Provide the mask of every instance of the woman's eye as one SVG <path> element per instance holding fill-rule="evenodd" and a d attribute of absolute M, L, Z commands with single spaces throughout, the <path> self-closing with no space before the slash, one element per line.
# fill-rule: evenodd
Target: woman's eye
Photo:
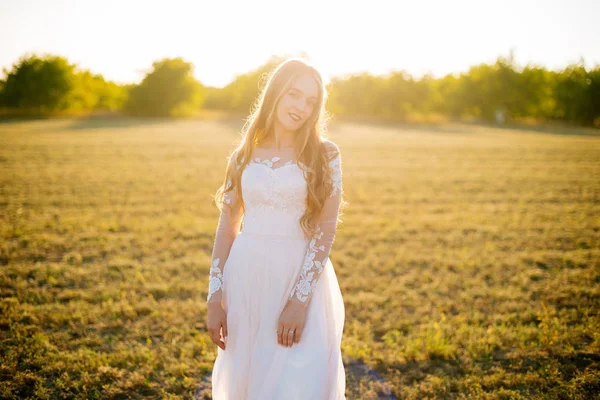
<path fill-rule="evenodd" d="M 297 92 L 293 91 L 289 92 L 290 95 L 295 98 L 298 98 L 299 94 Z"/>

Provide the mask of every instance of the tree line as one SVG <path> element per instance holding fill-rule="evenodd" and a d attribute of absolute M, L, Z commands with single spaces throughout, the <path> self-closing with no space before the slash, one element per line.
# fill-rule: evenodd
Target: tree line
<path fill-rule="evenodd" d="M 470 119 L 484 121 L 496 121 L 499 115 L 510 121 L 561 121 L 579 125 L 600 126 L 600 65 L 586 70 L 583 60 L 556 72 L 536 65 L 518 66 L 512 54 L 506 57 L 501 56 L 492 64 L 479 64 L 462 73 L 450 74 L 440 78 L 427 75 L 417 79 L 407 72 L 402 70 L 383 75 L 364 73 L 333 77 L 328 85 L 329 96 L 328 109 L 337 116 L 393 120 Z M 121 85 L 105 80 L 102 75 L 81 69 L 60 55 L 24 55 L 9 69 L 4 69 L 4 76 L 0 81 L 0 115 L 43 115 L 88 113 L 98 111 L 109 111 L 138 116 L 191 116 L 203 109 L 209 109 L 248 113 L 266 76 L 283 58 L 273 57 L 260 67 L 239 76 L 223 88 L 207 87 L 193 77 L 193 64 L 181 58 L 166 58 L 155 62 L 140 83 Z"/>

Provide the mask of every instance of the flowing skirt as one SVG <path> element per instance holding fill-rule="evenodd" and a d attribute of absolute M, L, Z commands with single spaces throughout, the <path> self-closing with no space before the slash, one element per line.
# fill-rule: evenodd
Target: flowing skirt
<path fill-rule="evenodd" d="M 285 347 L 277 343 L 277 332 L 278 320 L 299 274 L 309 242 L 304 239 L 292 239 L 273 236 L 246 234 L 242 231 L 235 239 L 224 267 L 224 286 L 223 295 L 224 307 L 227 314 L 228 334 L 225 351 L 219 348 L 212 374 L 212 395 L 214 400 L 307 400 L 334 400 L 345 399 L 345 373 L 340 349 L 345 315 L 343 300 L 332 262 L 328 260 L 308 306 L 307 316 L 300 342 L 290 347 Z"/>

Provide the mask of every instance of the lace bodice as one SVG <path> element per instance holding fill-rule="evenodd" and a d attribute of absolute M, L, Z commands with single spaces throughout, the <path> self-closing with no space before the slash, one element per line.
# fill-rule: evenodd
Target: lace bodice
<path fill-rule="evenodd" d="M 243 217 L 243 233 L 286 238 L 305 238 L 299 219 L 304 214 L 307 191 L 307 185 L 302 163 L 296 160 L 293 148 L 283 149 L 278 152 L 271 149 L 255 148 L 250 161 L 241 174 L 241 187 L 245 210 Z M 343 188 L 342 184 L 341 155 L 337 146 L 328 140 L 325 144 L 329 154 L 329 166 L 332 178 L 332 189 L 327 198 L 314 235 L 310 240 L 296 284 L 290 294 L 290 298 L 305 306 L 309 301 L 329 256 L 335 235 Z M 239 234 L 242 223 L 242 208 L 235 194 L 235 190 L 225 193 L 224 202 L 231 206 L 231 210 L 224 206 L 219 219 L 213 250 L 208 297 L 207 301 L 221 301 L 221 293 L 225 283 L 223 279 L 223 269 L 235 237 Z M 227 186 L 231 187 L 231 182 L 227 181 Z"/>

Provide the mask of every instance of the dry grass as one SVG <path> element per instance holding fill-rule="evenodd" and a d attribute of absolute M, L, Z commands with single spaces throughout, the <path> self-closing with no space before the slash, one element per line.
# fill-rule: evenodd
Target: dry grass
<path fill-rule="evenodd" d="M 385 386 L 400 398 L 587 399 L 600 390 L 600 136 L 566 135 L 471 126 L 413 127 L 388 124 L 333 123 L 330 136 L 343 150 L 346 199 L 351 203 L 343 217 L 332 255 L 347 306 L 343 349 L 346 363 L 359 359 L 383 377 L 385 382 L 348 377 L 348 399 L 375 399 Z M 211 203 L 211 196 L 221 182 L 227 155 L 243 120 L 183 121 L 95 118 L 87 120 L 55 120 L 0 123 L 0 167 L 1 175 L 0 322 L 1 398 L 191 398 L 199 388 L 209 395 L 208 376 L 217 351 L 205 331 L 207 277 L 218 211 Z"/>

